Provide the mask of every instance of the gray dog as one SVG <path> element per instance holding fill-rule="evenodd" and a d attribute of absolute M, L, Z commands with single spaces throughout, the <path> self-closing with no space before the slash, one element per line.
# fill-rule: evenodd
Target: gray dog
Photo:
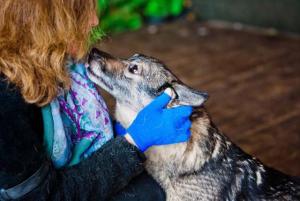
<path fill-rule="evenodd" d="M 202 105 L 206 98 L 205 93 L 194 90 L 185 85 L 165 67 L 163 63 L 154 58 L 136 54 L 128 59 L 119 59 L 93 48 L 89 56 L 88 76 L 93 82 L 109 92 L 116 100 L 116 110 L 115 117 L 125 128 L 129 126 L 139 111 L 167 88 L 172 88 L 177 96 L 169 106 L 182 105 L 192 105 L 194 109 L 191 119 L 192 120 L 191 137 L 188 142 L 164 146 L 156 146 L 149 149 L 145 152 L 147 159 L 145 166 L 148 172 L 156 179 L 166 192 L 168 201 L 216 200 L 226 200 L 230 201 L 237 200 L 300 200 L 300 178 L 291 177 L 264 165 L 258 160 L 247 154 L 234 144 L 216 128 Z"/>

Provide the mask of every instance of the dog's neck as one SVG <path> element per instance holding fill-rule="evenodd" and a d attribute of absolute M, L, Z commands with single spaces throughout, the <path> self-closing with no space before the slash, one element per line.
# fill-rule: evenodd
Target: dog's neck
<path fill-rule="evenodd" d="M 175 171 L 182 171 L 182 173 L 192 171 L 196 171 L 200 169 L 204 163 L 206 163 L 210 158 L 214 158 L 219 154 L 221 149 L 224 149 L 225 144 L 225 140 L 220 138 L 221 137 L 217 130 L 212 130 L 211 126 L 211 122 L 204 108 L 194 108 L 194 111 L 190 118 L 191 118 L 192 122 L 192 126 L 191 130 L 192 134 L 190 140 L 186 143 L 182 143 L 173 145 L 165 146 L 154 147 L 147 152 L 148 158 L 157 161 L 162 160 L 163 157 L 167 157 L 164 159 L 166 161 L 173 157 L 175 161 L 182 161 L 182 167 Z M 128 105 L 117 102 L 116 107 L 115 117 L 125 128 L 129 127 L 136 117 L 140 109 L 129 107 Z M 151 153 L 154 149 L 156 154 L 152 155 Z"/>
<path fill-rule="evenodd" d="M 128 128 L 134 120 L 139 112 L 144 108 L 142 106 L 140 107 L 136 105 L 129 105 L 125 103 L 119 102 L 117 100 L 116 104 L 115 115 L 116 120 L 120 122 L 125 128 Z M 168 105 L 167 107 L 169 108 L 178 106 L 179 105 L 178 101 L 171 101 Z M 144 105 L 148 105 L 152 100 L 153 99 L 147 99 L 145 97 L 142 104 Z"/>
<path fill-rule="evenodd" d="M 120 122 L 125 128 L 128 128 L 134 120 L 136 117 L 139 111 L 139 109 L 130 107 L 128 105 L 117 102 L 116 105 L 115 116 L 116 120 Z"/>

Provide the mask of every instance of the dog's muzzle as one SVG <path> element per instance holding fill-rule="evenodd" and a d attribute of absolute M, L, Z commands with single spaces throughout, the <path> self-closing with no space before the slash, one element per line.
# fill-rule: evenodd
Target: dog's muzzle
<path fill-rule="evenodd" d="M 111 55 L 96 48 L 92 48 L 92 49 L 89 54 L 88 59 L 89 64 L 92 60 L 102 61 L 101 60 L 103 61 L 107 59 L 113 59 L 115 58 L 111 56 Z"/>

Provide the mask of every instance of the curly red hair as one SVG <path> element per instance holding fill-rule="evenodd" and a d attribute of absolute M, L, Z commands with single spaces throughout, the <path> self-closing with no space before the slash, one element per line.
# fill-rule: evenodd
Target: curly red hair
<path fill-rule="evenodd" d="M 46 105 L 57 96 L 59 86 L 67 90 L 70 85 L 70 79 L 65 65 L 68 53 L 68 49 L 72 43 L 76 44 L 77 53 L 75 59 L 81 59 L 88 49 L 88 43 L 89 33 L 87 25 L 90 18 L 96 8 L 95 0 L 28 0 L 24 1 L 14 0 L 0 0 L 0 73 L 4 75 L 8 80 L 19 88 L 26 102 L 36 104 L 40 106 Z"/>

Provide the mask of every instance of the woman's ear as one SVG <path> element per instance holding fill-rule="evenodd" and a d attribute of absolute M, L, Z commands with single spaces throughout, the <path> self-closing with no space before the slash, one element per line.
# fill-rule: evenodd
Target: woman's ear
<path fill-rule="evenodd" d="M 171 85 L 172 86 L 178 96 L 177 99 L 178 100 L 180 105 L 201 106 L 208 98 L 208 94 L 205 92 L 195 90 L 183 84 L 175 83 Z"/>

